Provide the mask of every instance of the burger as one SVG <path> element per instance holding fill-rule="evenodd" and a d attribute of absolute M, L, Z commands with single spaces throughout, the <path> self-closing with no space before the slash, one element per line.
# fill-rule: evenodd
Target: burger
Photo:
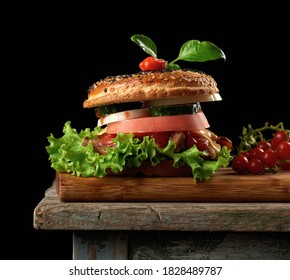
<path fill-rule="evenodd" d="M 212 76 L 200 71 L 189 69 L 182 69 L 174 63 L 170 64 L 166 61 L 153 56 L 143 41 L 148 42 L 149 38 L 137 36 L 139 45 L 151 55 L 139 65 L 142 71 L 130 74 L 105 77 L 89 87 L 86 98 L 83 103 L 83 108 L 92 110 L 96 118 L 96 125 L 93 129 L 87 128 L 79 132 L 71 126 L 71 121 L 66 121 L 63 130 L 63 136 L 56 138 L 51 134 L 48 138 L 49 144 L 46 148 L 52 168 L 58 172 L 65 172 L 77 177 L 134 176 L 169 177 L 192 176 L 194 182 L 210 179 L 211 175 L 221 168 L 229 165 L 231 158 L 232 142 L 226 137 L 217 135 L 209 129 L 210 125 L 201 107 L 201 103 L 222 100 L 216 82 Z"/>

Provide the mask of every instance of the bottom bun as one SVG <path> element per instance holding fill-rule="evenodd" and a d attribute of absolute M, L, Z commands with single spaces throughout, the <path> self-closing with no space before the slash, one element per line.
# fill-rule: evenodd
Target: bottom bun
<path fill-rule="evenodd" d="M 177 167 L 173 167 L 173 161 L 171 160 L 166 160 L 161 162 L 155 166 L 152 166 L 150 162 L 143 162 L 141 166 L 139 167 L 129 168 L 121 172 L 115 173 L 109 170 L 107 170 L 107 175 L 111 176 L 118 176 L 122 175 L 129 176 L 145 176 L 152 177 L 150 176 L 163 177 L 187 177 L 191 176 L 192 178 L 192 170 L 188 165 L 184 165 L 180 167 L 176 168 Z"/>

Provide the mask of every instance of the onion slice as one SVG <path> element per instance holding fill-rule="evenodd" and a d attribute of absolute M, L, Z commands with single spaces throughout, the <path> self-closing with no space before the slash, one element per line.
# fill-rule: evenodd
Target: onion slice
<path fill-rule="evenodd" d="M 113 122 L 117 122 L 127 120 L 139 118 L 148 117 L 149 115 L 149 108 L 145 108 L 143 109 L 138 109 L 130 110 L 114 113 L 104 117 L 101 117 L 98 121 L 98 126 L 101 126 L 106 125 Z"/>
<path fill-rule="evenodd" d="M 190 104 L 196 103 L 199 102 L 203 102 L 218 101 L 222 100 L 222 99 L 219 93 L 214 93 L 216 94 L 203 94 L 192 96 L 184 96 L 174 97 L 162 99 L 157 99 L 144 101 L 144 107 L 157 107 L 173 105 Z"/>

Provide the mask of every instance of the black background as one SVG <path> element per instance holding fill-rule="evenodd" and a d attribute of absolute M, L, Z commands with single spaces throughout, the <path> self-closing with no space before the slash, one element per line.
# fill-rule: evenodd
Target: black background
<path fill-rule="evenodd" d="M 289 69 L 288 21 L 285 8 L 273 5 L 254 8 L 244 2 L 225 6 L 213 6 L 209 2 L 187 4 L 180 2 L 170 6 L 166 1 L 166 6 L 157 9 L 150 3 L 143 3 L 136 6 L 128 6 L 124 3 L 118 6 L 113 3 L 87 7 L 73 6 L 17 6 L 9 18 L 5 32 L 3 59 L 7 62 L 3 83 L 7 86 L 2 94 L 2 169 L 1 229 L 2 243 L 0 253 L 1 259 L 72 259 L 72 232 L 35 230 L 33 226 L 33 211 L 50 185 L 54 177 L 45 148 L 48 136 L 52 133 L 56 136 L 61 135 L 64 124 L 68 119 L 77 130 L 97 125 L 93 110 L 83 109 L 82 104 L 87 95 L 88 87 L 98 80 L 109 75 L 127 74 L 139 71 L 138 64 L 148 55 L 129 39 L 134 34 L 143 34 L 151 38 L 157 45 L 158 57 L 171 61 L 177 57 L 181 46 L 185 42 L 192 39 L 212 41 L 226 53 L 226 61 L 219 60 L 197 64 L 179 62 L 182 67 L 198 69 L 212 75 L 217 82 L 223 100 L 218 102 L 204 103 L 202 107 L 215 134 L 227 135 L 237 147 L 243 126 L 261 127 L 267 122 L 274 124 L 283 121 L 285 127 L 289 128 Z"/>

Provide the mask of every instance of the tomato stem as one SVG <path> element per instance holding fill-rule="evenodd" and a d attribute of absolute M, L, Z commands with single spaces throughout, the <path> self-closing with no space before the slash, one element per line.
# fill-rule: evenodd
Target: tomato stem
<path fill-rule="evenodd" d="M 237 148 L 237 154 L 238 154 L 242 151 L 246 151 L 250 149 L 254 146 L 259 142 L 265 140 L 270 140 L 265 137 L 266 135 L 262 132 L 271 131 L 279 131 L 284 130 L 287 134 L 287 138 L 289 138 L 290 132 L 290 130 L 285 130 L 283 122 L 280 122 L 276 125 L 270 125 L 267 121 L 264 126 L 260 128 L 253 129 L 252 125 L 248 124 L 247 128 L 243 126 L 242 136 L 238 137 L 242 140 Z"/>

